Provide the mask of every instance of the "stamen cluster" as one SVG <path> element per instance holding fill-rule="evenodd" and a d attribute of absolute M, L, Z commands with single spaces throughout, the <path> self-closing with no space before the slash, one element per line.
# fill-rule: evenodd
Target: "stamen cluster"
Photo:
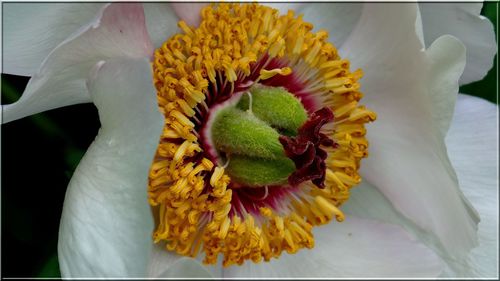
<path fill-rule="evenodd" d="M 202 20 L 198 29 L 179 21 L 182 33 L 174 35 L 155 51 L 153 67 L 154 83 L 157 90 L 160 111 L 165 115 L 165 124 L 154 162 L 150 170 L 148 194 L 156 218 L 156 229 L 153 235 L 155 243 L 164 243 L 167 250 L 194 257 L 202 250 L 205 254 L 204 263 L 215 264 L 220 253 L 224 256 L 223 265 L 241 264 L 246 260 L 257 262 L 280 256 L 283 251 L 294 253 L 300 249 L 315 246 L 311 227 L 327 223 L 335 218 L 340 222 L 345 218 L 338 207 L 349 198 L 349 188 L 361 182 L 358 171 L 361 158 L 366 157 L 368 144 L 366 140 L 364 124 L 375 119 L 375 114 L 357 103 L 362 97 L 358 81 L 362 74 L 361 70 L 349 72 L 349 61 L 340 59 L 334 46 L 326 41 L 328 36 L 327 31 L 311 32 L 313 26 L 291 11 L 281 17 L 276 10 L 256 4 L 217 4 L 205 8 L 201 11 Z M 212 160 L 200 138 L 200 132 L 205 125 L 211 108 L 230 98 L 233 94 L 244 91 L 257 82 L 269 86 L 285 88 L 299 99 L 309 114 L 323 107 L 329 107 L 336 119 L 322 127 L 321 133 L 333 140 L 338 146 L 321 146 L 326 154 L 324 188 L 319 188 L 309 180 L 293 188 L 276 186 L 256 189 L 235 188 L 224 167 Z"/>

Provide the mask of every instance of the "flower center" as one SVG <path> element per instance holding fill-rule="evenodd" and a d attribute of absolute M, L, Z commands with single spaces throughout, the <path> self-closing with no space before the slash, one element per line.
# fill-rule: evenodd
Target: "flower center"
<path fill-rule="evenodd" d="M 361 158 L 368 156 L 364 124 L 375 119 L 375 114 L 357 103 L 361 98 L 358 81 L 362 71 L 349 72 L 349 61 L 340 59 L 334 46 L 326 42 L 328 34 L 324 31 L 312 33 L 312 25 L 295 16 L 292 10 L 282 17 L 276 10 L 255 4 L 217 4 L 202 9 L 202 22 L 197 29 L 178 22 L 183 34 L 174 35 L 156 50 L 153 66 L 155 86 L 158 92 L 159 107 L 165 116 L 165 126 L 150 173 L 148 192 L 150 203 L 154 209 L 156 229 L 153 235 L 155 243 L 165 243 L 166 249 L 188 256 L 197 256 L 200 251 L 205 253 L 204 263 L 215 264 L 220 253 L 224 257 L 222 265 L 241 264 L 246 260 L 259 261 L 279 257 L 283 251 L 294 253 L 300 249 L 315 246 L 311 227 L 327 223 L 334 218 L 341 222 L 344 216 L 338 207 L 349 198 L 349 188 L 361 182 L 358 173 Z"/>

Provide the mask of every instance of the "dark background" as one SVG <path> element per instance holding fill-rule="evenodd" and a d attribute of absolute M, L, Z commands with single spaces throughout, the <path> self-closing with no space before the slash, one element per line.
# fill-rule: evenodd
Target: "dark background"
<path fill-rule="evenodd" d="M 1 250 L 1 272 L 3 277 L 60 277 L 57 257 L 57 242 L 59 223 L 66 187 L 80 159 L 96 135 L 100 125 L 96 109 L 93 104 L 80 104 L 42 113 L 1 125 Z M 483 80 L 461 87 L 460 92 L 482 97 L 497 104 L 497 63 Z M 18 100 L 29 78 L 2 74 L 1 78 L 2 88 L 1 95 L 3 104 L 8 104 Z M 482 13 L 496 25 L 498 3 L 485 3 Z"/>

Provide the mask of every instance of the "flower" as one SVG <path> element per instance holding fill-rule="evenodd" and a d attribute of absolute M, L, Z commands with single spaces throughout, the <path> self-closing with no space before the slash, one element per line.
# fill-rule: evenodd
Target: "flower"
<path fill-rule="evenodd" d="M 347 216 L 346 221 L 318 228 L 315 232 L 317 246 L 311 251 L 303 250 L 294 255 L 284 255 L 268 263 L 252 264 L 224 269 L 224 276 L 279 276 L 283 274 L 332 276 L 366 275 L 389 276 L 436 276 L 442 271 L 442 257 L 453 272 L 459 269 L 475 243 L 477 216 L 459 190 L 453 168 L 448 159 L 444 140 L 449 126 L 448 146 L 460 155 L 470 147 L 463 144 L 478 119 L 460 115 L 455 117 L 464 123 L 450 125 L 458 80 L 463 70 L 466 57 L 463 45 L 451 36 L 436 37 L 449 32 L 468 43 L 467 37 L 455 30 L 439 32 L 424 24 L 421 30 L 418 18 L 437 20 L 441 14 L 423 13 L 429 7 L 411 4 L 382 6 L 365 4 L 361 10 L 357 5 L 337 5 L 331 12 L 341 12 L 331 21 L 321 22 L 323 9 L 313 5 L 304 8 L 304 19 L 330 31 L 341 55 L 351 60 L 351 64 L 364 70 L 365 103 L 379 114 L 379 120 L 370 126 L 368 136 L 371 144 L 370 157 L 362 163 L 363 178 L 378 188 L 365 185 L 352 190 L 351 199 L 342 207 Z M 45 28 L 53 33 L 50 41 L 20 36 L 23 24 L 9 34 L 4 67 L 9 72 L 33 76 L 19 103 L 3 108 L 5 122 L 44 110 L 80 102 L 92 101 L 98 108 L 102 127 L 96 139 L 77 168 L 68 188 L 61 224 L 59 251 L 62 273 L 67 276 L 142 276 L 147 270 L 152 276 L 202 273 L 207 270 L 220 275 L 220 267 L 202 267 L 188 258 L 182 258 L 151 246 L 153 223 L 144 189 L 148 173 L 164 122 L 156 108 L 157 102 L 149 62 L 152 58 L 153 46 L 158 47 L 174 33 L 175 20 L 168 6 L 143 5 L 133 4 L 96 5 L 82 7 L 66 5 L 44 9 L 47 14 L 62 11 L 76 13 L 71 19 L 72 25 L 61 25 L 59 16 L 45 26 L 26 24 L 25 28 Z M 486 56 L 487 65 L 476 64 L 481 73 L 466 72 L 461 78 L 466 81 L 478 79 L 489 69 L 495 44 L 490 31 L 477 33 L 490 43 L 484 44 L 481 59 L 470 59 L 472 66 Z M 456 109 L 473 110 L 489 126 L 497 107 L 461 95 Z M 475 181 L 476 171 L 458 160 L 454 164 L 461 182 Z M 477 191 L 467 189 L 470 200 L 492 190 L 495 184 L 486 174 L 481 176 L 489 181 Z M 189 9 L 175 6 L 174 10 L 188 21 L 197 19 Z M 480 139 L 493 147 L 492 127 Z M 478 9 L 460 10 L 476 22 Z M 475 28 L 491 27 L 486 21 L 468 23 Z M 421 243 L 409 237 L 407 231 L 417 235 L 432 251 Z M 428 37 L 434 42 L 422 51 Z M 478 274 L 491 274 L 491 267 Z M 24 15 L 13 12 L 13 19 Z M 470 156 L 485 158 L 471 151 Z M 470 43 L 471 50 L 478 50 Z M 40 70 L 33 71 L 41 63 Z"/>

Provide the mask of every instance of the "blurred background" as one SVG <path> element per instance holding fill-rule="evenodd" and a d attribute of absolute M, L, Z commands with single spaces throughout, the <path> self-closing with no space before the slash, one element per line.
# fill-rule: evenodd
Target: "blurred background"
<path fill-rule="evenodd" d="M 1 252 L 1 269 L 2 277 L 60 277 L 57 256 L 57 242 L 59 223 L 66 188 L 74 170 L 96 135 L 100 125 L 96 109 L 93 104 L 80 104 L 42 113 L 9 123 L 1 125 Z M 484 98 L 497 104 L 497 66 L 495 57 L 495 64 L 484 80 L 460 87 L 460 92 Z M 28 78 L 1 74 L 1 104 L 8 104 L 14 102 L 19 98 L 28 82 Z M 482 14 L 490 19 L 495 25 L 497 21 L 497 3 L 484 3 Z"/>

